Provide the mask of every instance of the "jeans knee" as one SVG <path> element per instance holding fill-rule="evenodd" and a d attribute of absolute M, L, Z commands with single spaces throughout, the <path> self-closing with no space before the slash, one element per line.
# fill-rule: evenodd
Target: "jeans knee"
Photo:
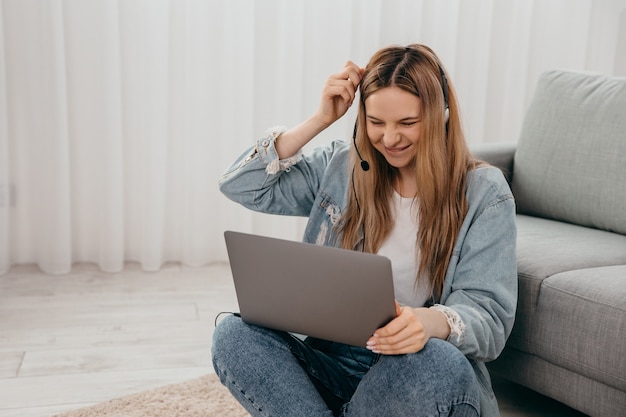
<path fill-rule="evenodd" d="M 228 345 L 233 342 L 233 337 L 237 334 L 239 325 L 243 324 L 241 319 L 235 316 L 229 315 L 221 320 L 217 325 L 214 331 L 213 335 L 212 346 L 213 352 L 220 349 L 223 345 Z"/>
<path fill-rule="evenodd" d="M 433 377 L 437 379 L 436 391 L 443 395 L 439 395 L 438 407 L 440 415 L 453 416 L 477 416 L 480 412 L 480 390 L 474 370 L 471 364 L 464 354 L 451 344 L 445 341 L 437 339 L 431 339 L 426 346 L 430 349 L 431 360 L 436 362 L 436 368 L 432 369 Z"/>
<path fill-rule="evenodd" d="M 290 350 L 287 333 L 273 330 L 246 323 L 238 316 L 228 316 L 221 320 L 214 331 L 212 345 L 212 358 L 215 372 L 220 374 L 220 368 L 224 371 L 228 368 L 238 368 L 246 365 L 252 360 L 261 361 L 269 355 L 275 354 L 279 351 Z"/>
<path fill-rule="evenodd" d="M 432 339 L 421 351 L 414 354 L 394 356 L 381 356 L 377 364 L 372 367 L 362 381 L 347 408 L 350 412 L 344 415 L 413 415 L 420 416 L 424 415 L 475 416 L 480 408 L 480 394 L 472 366 L 467 358 L 455 347 L 448 342 Z M 377 404 L 384 404 L 383 409 L 376 412 L 370 411 L 377 408 Z"/>
<path fill-rule="evenodd" d="M 441 380 L 446 384 L 448 389 L 452 391 L 466 391 L 468 387 L 476 386 L 476 377 L 469 361 L 461 351 L 451 344 L 445 341 L 438 339 L 431 339 L 427 344 L 425 349 L 433 368 L 432 373 L 444 376 Z"/>
<path fill-rule="evenodd" d="M 211 350 L 213 365 L 216 373 L 220 374 L 220 368 L 224 365 L 224 361 L 227 361 L 242 343 L 242 338 L 245 333 L 245 329 L 246 324 L 238 317 L 234 316 L 227 316 L 219 322 L 214 331 L 212 341 L 212 350 Z"/>

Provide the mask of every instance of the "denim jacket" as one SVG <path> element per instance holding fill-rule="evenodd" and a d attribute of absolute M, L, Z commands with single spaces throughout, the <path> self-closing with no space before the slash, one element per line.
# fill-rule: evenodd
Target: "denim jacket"
<path fill-rule="evenodd" d="M 469 173 L 467 190 L 468 212 L 460 230 L 448 268 L 441 297 L 434 306 L 446 315 L 451 331 L 448 341 L 457 347 L 470 360 L 483 390 L 483 397 L 481 402 L 482 416 L 499 416 L 498 409 L 484 362 L 496 359 L 503 348 L 513 326 L 517 301 L 516 234 L 514 200 L 508 184 L 500 170 L 494 167 L 480 167 Z M 309 217 L 303 240 L 310 243 L 332 245 L 337 242 L 334 227 L 346 206 L 348 193 L 352 191 L 350 184 L 349 151 L 350 143 L 336 140 L 327 146 L 317 148 L 307 155 L 300 154 L 285 160 L 279 160 L 274 145 L 277 133 L 270 133 L 236 160 L 219 181 L 221 191 L 230 199 L 250 209 L 266 213 Z"/>

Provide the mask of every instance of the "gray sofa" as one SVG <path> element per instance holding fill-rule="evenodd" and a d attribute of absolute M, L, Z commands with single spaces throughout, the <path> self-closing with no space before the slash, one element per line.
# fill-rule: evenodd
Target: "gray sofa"
<path fill-rule="evenodd" d="M 492 372 L 555 399 L 591 416 L 606 417 L 626 416 L 626 79 L 586 73 L 563 71 L 549 71 L 541 75 L 524 121 L 517 145 L 484 145 L 473 149 L 476 156 L 500 167 L 509 179 L 517 203 L 519 300 L 515 326 L 502 355 L 488 366 Z"/>

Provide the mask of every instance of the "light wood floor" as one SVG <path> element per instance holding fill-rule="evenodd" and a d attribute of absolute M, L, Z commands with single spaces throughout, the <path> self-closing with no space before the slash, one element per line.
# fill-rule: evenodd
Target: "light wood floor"
<path fill-rule="evenodd" d="M 212 372 L 210 348 L 215 316 L 222 311 L 235 311 L 237 304 L 227 264 L 217 264 L 201 268 L 189 268 L 170 264 L 157 273 L 142 272 L 137 265 L 129 264 L 121 274 L 102 273 L 94 265 L 77 265 L 70 274 L 59 276 L 46 276 L 33 266 L 18 266 L 0 278 L 0 417 L 44 417 L 147 389 L 194 378 Z M 567 407 L 506 381 L 496 380 L 496 386 L 503 417 L 548 417 L 581 416 Z"/>

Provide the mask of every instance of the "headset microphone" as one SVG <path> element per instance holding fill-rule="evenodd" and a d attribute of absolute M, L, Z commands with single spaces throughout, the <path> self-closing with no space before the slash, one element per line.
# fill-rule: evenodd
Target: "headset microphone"
<path fill-rule="evenodd" d="M 354 127 L 353 136 L 353 141 L 356 152 L 358 157 L 360 161 L 360 165 L 363 171 L 368 171 L 369 169 L 369 163 L 361 157 L 360 153 L 356 144 L 356 138 L 358 119 L 355 123 Z"/>

